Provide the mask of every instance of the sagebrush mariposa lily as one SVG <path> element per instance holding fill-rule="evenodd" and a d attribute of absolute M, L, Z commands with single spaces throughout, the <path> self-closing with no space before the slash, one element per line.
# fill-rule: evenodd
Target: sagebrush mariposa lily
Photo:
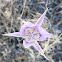
<path fill-rule="evenodd" d="M 3 34 L 4 36 L 8 36 L 21 37 L 25 38 L 25 40 L 23 40 L 23 44 L 25 48 L 30 48 L 28 47 L 32 46 L 36 49 L 48 60 L 48 58 L 47 58 L 42 50 L 42 48 L 40 46 L 37 41 L 43 41 L 47 38 L 49 38 L 53 35 L 52 34 L 47 32 L 46 30 L 41 27 L 43 21 L 45 17 L 46 13 L 48 9 L 45 10 L 45 11 L 38 20 L 35 24 L 34 24 L 30 22 L 21 21 L 25 24 L 21 27 L 21 28 L 19 32 L 16 32 L 7 34 Z"/>

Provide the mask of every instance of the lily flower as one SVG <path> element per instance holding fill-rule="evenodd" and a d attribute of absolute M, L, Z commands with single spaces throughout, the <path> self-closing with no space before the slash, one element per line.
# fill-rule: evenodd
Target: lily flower
<path fill-rule="evenodd" d="M 25 48 L 30 48 L 28 47 L 32 46 L 40 52 L 42 56 L 43 55 L 47 60 L 49 60 L 45 55 L 43 51 L 42 52 L 42 48 L 40 46 L 37 41 L 43 41 L 47 38 L 49 38 L 53 35 L 52 34 L 47 32 L 46 30 L 41 27 L 43 21 L 45 17 L 46 13 L 48 9 L 45 10 L 45 11 L 38 20 L 35 24 L 31 23 L 32 22 L 27 22 L 23 21 L 24 24 L 21 28 L 19 32 L 17 32 L 6 34 L 2 34 L 5 36 L 9 36 L 20 37 L 24 37 L 25 39 L 24 41 L 23 39 L 23 44 Z"/>

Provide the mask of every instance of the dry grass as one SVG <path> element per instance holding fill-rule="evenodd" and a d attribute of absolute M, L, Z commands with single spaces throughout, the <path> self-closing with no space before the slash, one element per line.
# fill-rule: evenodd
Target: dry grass
<path fill-rule="evenodd" d="M 39 10 L 36 10 L 36 6 L 34 9 L 33 6 L 30 10 L 30 6 L 27 4 L 33 5 L 31 0 L 22 0 L 24 1 L 20 0 L 0 0 L 0 33 L 1 31 L 0 36 L 1 34 L 0 38 L 1 36 L 0 41 L 0 50 L 2 47 L 3 51 L 1 49 L 1 53 L 4 55 L 0 57 L 0 62 L 9 62 L 9 60 L 13 62 L 17 62 L 15 61 L 22 62 L 32 62 L 30 61 L 35 62 L 42 62 L 40 61 L 42 60 L 45 62 L 47 61 L 42 59 L 42 56 L 39 55 L 42 55 L 33 48 L 30 48 L 26 49 L 23 47 L 22 42 L 23 38 L 19 39 L 21 38 L 17 38 L 9 37 L 11 38 L 7 37 L 3 37 L 2 34 L 4 33 L 8 33 L 12 32 L 19 31 L 21 27 L 23 24 L 22 22 L 23 20 L 33 22 L 31 23 L 35 23 L 37 20 L 41 15 L 41 13 L 37 12 Z M 57 10 L 62 7 L 61 6 L 62 3 L 60 3 L 60 4 L 55 7 L 55 8 L 57 7 L 56 11 L 57 11 L 59 12 L 55 12 L 55 14 L 54 14 L 52 13 L 54 12 L 50 12 L 50 10 L 54 10 L 54 8 L 49 8 L 48 13 L 49 13 L 51 17 L 49 18 L 47 17 L 46 16 L 44 21 L 42 27 L 48 31 L 54 34 L 50 39 L 46 39 L 44 42 L 40 42 L 38 43 L 42 46 L 43 50 L 48 58 L 52 61 L 50 62 L 55 62 L 52 57 L 53 57 L 54 54 L 57 54 L 55 53 L 53 54 L 52 52 L 49 56 L 48 53 L 50 53 L 52 51 L 51 48 L 54 48 L 55 45 L 57 45 L 57 43 L 62 43 L 60 40 L 62 39 L 62 34 L 60 29 L 57 34 L 56 30 L 57 31 L 59 29 L 55 29 L 61 24 L 62 24 L 61 19 L 60 20 L 57 24 L 55 24 L 53 28 L 52 26 L 54 25 L 52 23 L 55 23 L 54 21 L 55 19 L 55 15 L 56 14 L 61 13 L 62 13 L 62 12 Z M 41 6 L 43 10 L 44 11 L 48 6 L 48 5 L 52 3 L 53 1 L 51 2 L 48 0 L 47 0 L 45 6 Z M 33 0 L 36 1 L 36 4 L 45 3 L 45 1 L 41 0 L 42 1 L 37 0 Z M 16 46 L 17 44 L 18 46 L 21 51 L 22 55 L 20 55 L 19 51 L 15 48 Z M 15 58 L 10 54 L 11 52 L 16 56 Z M 39 61 L 38 59 L 41 57 L 41 58 Z M 59 32 L 61 34 L 59 35 L 58 35 Z M 12 41 L 14 41 L 13 43 L 12 45 Z M 6 47 L 3 46 L 6 45 Z M 56 4 L 56 1 L 54 1 L 55 2 Z M 54 16 L 53 18 L 53 14 L 54 15 Z M 21 40 L 21 44 L 20 42 Z"/>

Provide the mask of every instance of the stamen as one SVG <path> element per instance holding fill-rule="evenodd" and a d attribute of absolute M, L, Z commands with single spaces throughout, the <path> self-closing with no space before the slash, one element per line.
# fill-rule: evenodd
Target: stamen
<path fill-rule="evenodd" d="M 35 40 L 39 38 L 39 34 L 37 30 L 34 28 L 27 28 L 25 31 L 26 41 L 29 42 L 35 42 Z"/>

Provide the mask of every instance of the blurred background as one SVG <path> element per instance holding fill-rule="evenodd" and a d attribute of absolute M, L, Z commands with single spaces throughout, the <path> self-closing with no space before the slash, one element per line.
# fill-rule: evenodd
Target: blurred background
<path fill-rule="evenodd" d="M 0 0 L 0 62 L 62 62 L 62 0 Z M 45 54 L 50 60 L 51 61 L 46 60 L 36 49 L 32 47 L 28 48 L 24 48 L 23 43 L 24 38 L 23 40 L 23 38 L 9 37 L 5 36 L 7 37 L 2 36 L 2 34 L 16 32 L 18 32 L 23 24 L 22 22 L 23 20 L 31 22 L 35 24 L 38 19 L 43 13 L 46 9 L 47 7 L 48 9 L 48 11 L 45 18 L 43 23 L 42 26 L 44 29 L 53 34 L 53 35 L 50 39 L 46 39 L 46 40 L 42 42 L 38 42 L 42 48 Z"/>

